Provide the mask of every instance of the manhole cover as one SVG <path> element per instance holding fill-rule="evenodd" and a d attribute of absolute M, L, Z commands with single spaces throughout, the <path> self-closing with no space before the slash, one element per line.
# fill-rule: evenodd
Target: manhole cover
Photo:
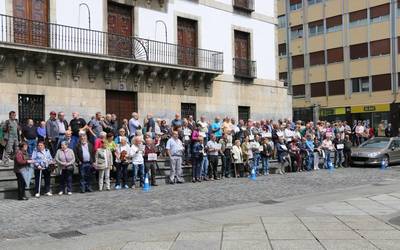
<path fill-rule="evenodd" d="M 64 232 L 52 233 L 48 235 L 50 236 L 57 239 L 62 239 L 76 237 L 83 236 L 84 234 L 78 231 L 66 231 Z"/>
<path fill-rule="evenodd" d="M 390 223 L 394 225 L 400 226 L 400 216 L 396 216 L 398 217 L 395 217 L 389 220 L 389 224 Z"/>
<path fill-rule="evenodd" d="M 280 203 L 279 201 L 271 200 L 264 200 L 266 201 L 261 201 L 258 203 L 267 204 L 265 205 L 270 205 Z"/>

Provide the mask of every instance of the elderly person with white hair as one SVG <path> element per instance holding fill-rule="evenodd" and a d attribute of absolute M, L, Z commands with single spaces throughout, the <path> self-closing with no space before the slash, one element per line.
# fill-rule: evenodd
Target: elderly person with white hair
<path fill-rule="evenodd" d="M 145 148 L 142 142 L 142 137 L 140 136 L 136 136 L 133 138 L 132 145 L 130 151 L 130 156 L 132 159 L 132 188 L 133 190 L 136 186 L 136 178 L 139 174 L 140 180 L 140 186 L 142 187 L 144 183 L 144 156 L 143 158 Z"/>
<path fill-rule="evenodd" d="M 97 149 L 99 149 L 100 148 L 102 143 L 103 143 L 103 141 L 107 139 L 107 133 L 103 131 L 101 132 L 100 133 L 98 138 L 96 138 L 94 145 L 94 150 L 96 153 Z"/>
<path fill-rule="evenodd" d="M 129 137 L 130 141 L 136 135 L 136 131 L 141 129 L 142 128 L 139 120 L 139 116 L 138 113 L 134 112 L 132 114 L 132 118 L 130 119 L 128 123 L 128 127 L 130 132 Z"/>
<path fill-rule="evenodd" d="M 67 194 L 70 195 L 72 194 L 72 178 L 74 170 L 75 162 L 76 161 L 75 156 L 73 150 L 68 147 L 69 143 L 65 140 L 60 143 L 61 147 L 57 152 L 55 156 L 55 160 L 57 164 L 61 171 L 60 172 L 60 190 L 59 195 L 61 195 L 65 194 L 65 186 L 67 189 Z"/>
<path fill-rule="evenodd" d="M 128 177 L 127 170 L 130 163 L 130 150 L 131 150 L 127 137 L 123 136 L 119 137 L 120 142 L 117 147 L 115 152 L 116 160 L 117 173 L 116 178 L 115 189 L 118 190 L 122 188 L 123 186 L 126 190 L 128 187 L 127 183 L 128 181 Z M 122 186 L 121 183 L 121 176 L 122 178 Z"/>

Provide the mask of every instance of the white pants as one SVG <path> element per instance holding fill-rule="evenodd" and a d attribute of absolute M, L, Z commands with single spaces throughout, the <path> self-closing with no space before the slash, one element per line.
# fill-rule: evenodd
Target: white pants
<path fill-rule="evenodd" d="M 106 187 L 104 188 L 109 189 L 110 189 L 110 168 L 105 168 L 107 169 L 100 169 L 99 172 L 99 189 L 100 191 L 103 190 L 103 182 L 105 182 Z"/>

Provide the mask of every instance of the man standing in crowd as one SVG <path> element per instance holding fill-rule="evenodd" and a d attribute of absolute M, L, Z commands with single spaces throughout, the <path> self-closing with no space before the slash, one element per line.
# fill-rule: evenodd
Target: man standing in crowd
<path fill-rule="evenodd" d="M 103 132 L 102 122 L 101 121 L 102 117 L 101 112 L 96 112 L 95 117 L 89 121 L 88 126 L 87 125 L 90 135 L 89 133 L 91 143 L 94 144 L 94 141 L 99 137 L 101 132 Z"/>
<path fill-rule="evenodd" d="M 385 136 L 388 137 L 394 137 L 395 134 L 393 128 L 392 129 L 392 124 L 390 123 L 388 123 L 388 125 L 386 129 L 385 130 Z"/>
<path fill-rule="evenodd" d="M 37 139 L 37 129 L 34 125 L 34 123 L 32 119 L 28 119 L 27 124 L 26 126 L 23 126 L 22 131 L 22 135 L 23 139 L 27 141 L 28 147 L 28 151 L 27 151 L 29 156 L 32 156 L 33 151 L 36 149 Z"/>
<path fill-rule="evenodd" d="M 79 113 L 77 112 L 73 112 L 72 115 L 72 119 L 69 124 L 69 127 L 72 133 L 71 142 L 69 145 L 70 145 L 73 149 L 78 142 L 79 138 L 79 133 L 81 129 L 85 128 L 86 124 L 86 121 L 82 118 L 79 117 Z"/>
<path fill-rule="evenodd" d="M 61 142 L 64 140 L 66 131 L 68 130 L 68 123 L 65 119 L 65 115 L 64 112 L 59 112 L 58 115 L 58 120 L 57 120 L 59 132 L 58 131 L 57 144 L 57 149 L 59 149 L 61 145 Z"/>
<path fill-rule="evenodd" d="M 182 176 L 182 158 L 184 150 L 184 147 L 182 142 L 179 138 L 178 131 L 172 131 L 172 136 L 167 142 L 166 146 L 167 154 L 170 159 L 171 170 L 170 173 L 170 184 L 174 184 L 175 182 L 175 178 L 177 183 L 182 183 L 184 182 Z"/>
<path fill-rule="evenodd" d="M 155 121 L 152 114 L 150 112 L 147 116 L 147 121 L 148 119 L 146 130 L 147 133 L 150 133 L 152 138 L 154 138 L 155 134 Z"/>
<path fill-rule="evenodd" d="M 9 114 L 9 119 L 5 121 L 4 126 L 3 124 L 4 139 L 6 146 L 5 153 L 3 158 L 4 162 L 3 162 L 6 166 L 12 154 L 15 154 L 19 143 L 19 137 L 20 129 L 18 124 L 18 120 L 16 118 L 16 112 L 14 111 L 10 111 Z"/>
<path fill-rule="evenodd" d="M 181 119 L 179 114 L 177 112 L 175 115 L 175 120 L 174 118 L 171 122 L 171 127 L 173 131 L 177 131 L 180 130 L 183 125 L 183 121 Z"/>
<path fill-rule="evenodd" d="M 132 117 L 129 121 L 128 125 L 130 133 L 129 137 L 130 141 L 136 135 L 136 131 L 141 129 L 141 126 L 139 121 L 139 117 L 138 113 L 134 112 L 132 113 Z"/>
<path fill-rule="evenodd" d="M 54 159 L 55 153 L 56 155 L 58 141 L 57 140 L 59 135 L 59 131 L 58 122 L 56 118 L 56 114 L 57 115 L 55 111 L 51 111 L 50 114 L 50 118 L 47 120 L 46 125 L 46 130 L 47 140 L 49 147 L 51 155 Z"/>
<path fill-rule="evenodd" d="M 117 135 L 118 133 L 119 126 L 117 118 L 117 115 L 116 114 L 112 114 L 111 117 L 111 127 L 112 125 L 114 135 Z"/>
<path fill-rule="evenodd" d="M 86 133 L 82 130 L 79 134 L 80 139 L 74 151 L 76 160 L 79 167 L 80 181 L 80 185 L 81 193 L 89 192 L 93 191 L 91 187 L 92 169 L 92 165 L 94 162 L 94 154 L 93 145 L 89 142 L 88 142 Z"/>
<path fill-rule="evenodd" d="M 218 169 L 218 156 L 221 150 L 221 146 L 217 141 L 216 135 L 215 134 L 211 134 L 210 139 L 207 144 L 209 161 L 210 165 L 210 169 L 209 176 L 210 180 L 219 180 L 217 169 Z"/>

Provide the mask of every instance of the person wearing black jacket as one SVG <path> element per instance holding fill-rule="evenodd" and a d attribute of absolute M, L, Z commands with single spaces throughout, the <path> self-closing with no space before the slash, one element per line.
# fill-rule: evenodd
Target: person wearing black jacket
<path fill-rule="evenodd" d="M 393 129 L 391 123 L 389 123 L 387 128 L 385 130 L 385 136 L 388 137 L 394 137 L 394 133 L 395 134 Z"/>
<path fill-rule="evenodd" d="M 74 150 L 76 161 L 79 167 L 80 181 L 80 185 L 81 193 L 89 192 L 93 191 L 91 187 L 92 171 L 92 165 L 95 159 L 94 154 L 93 146 L 87 139 L 86 133 L 82 131 L 79 134 L 79 141 Z"/>
<path fill-rule="evenodd" d="M 349 135 L 345 135 L 344 143 L 344 147 L 343 151 L 344 155 L 344 167 L 350 167 L 351 159 L 351 153 L 352 143 Z"/>
<path fill-rule="evenodd" d="M 336 137 L 333 141 L 333 142 L 335 149 L 335 154 L 334 161 L 336 168 L 343 167 L 344 149 L 344 141 L 341 137 L 341 134 L 337 132 Z"/>

